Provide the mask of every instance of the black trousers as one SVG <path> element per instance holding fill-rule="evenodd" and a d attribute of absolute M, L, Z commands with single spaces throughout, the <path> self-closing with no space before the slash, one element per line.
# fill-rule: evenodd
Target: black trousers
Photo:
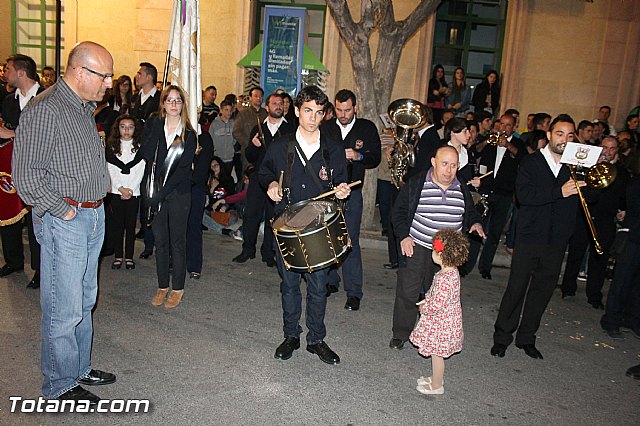
<path fill-rule="evenodd" d="M 201 188 L 193 186 L 191 192 L 191 205 L 187 227 L 186 254 L 186 263 L 187 271 L 201 273 L 203 260 L 203 238 L 202 223 L 205 206 L 205 202 L 207 196 L 205 188 Z"/>
<path fill-rule="evenodd" d="M 593 239 L 584 216 L 577 221 L 574 233 L 570 241 L 568 253 L 562 285 L 562 293 L 575 293 L 577 289 L 577 279 L 585 252 L 587 247 L 591 246 L 588 259 L 588 272 L 586 288 L 586 294 L 589 302 L 601 302 L 603 298 L 602 290 L 606 277 L 606 271 L 608 260 L 610 256 L 609 251 L 615 237 L 616 228 L 615 227 L 614 218 L 594 220 L 594 225 L 598 236 L 598 240 L 603 250 L 603 254 L 599 255 L 593 246 Z"/>
<path fill-rule="evenodd" d="M 515 248 L 512 256 L 511 271 L 507 287 L 501 302 L 497 319 L 495 323 L 494 342 L 508 346 L 513 340 L 513 332 L 517 330 L 516 339 L 516 345 L 534 344 L 541 319 L 556 286 L 564 256 L 565 245 L 560 246 L 544 245 L 533 245 L 518 243 Z"/>
<path fill-rule="evenodd" d="M 20 269 L 24 268 L 24 251 L 22 239 L 22 232 L 23 224 L 21 220 L 13 224 L 0 227 L 0 236 L 2 241 L 2 245 L 5 263 L 10 267 Z"/>
<path fill-rule="evenodd" d="M 13 224 L 5 226 L 0 226 L 0 235 L 5 263 L 11 267 L 20 269 L 24 267 L 24 249 L 22 237 L 23 227 L 23 222 L 21 220 Z M 40 270 L 40 246 L 36 240 L 33 230 L 32 213 L 31 211 L 24 216 L 28 229 L 29 246 L 31 254 L 31 259 L 30 266 L 35 271 Z"/>
<path fill-rule="evenodd" d="M 269 199 L 264 189 L 259 185 L 257 171 L 251 174 L 247 192 L 247 200 L 244 211 L 242 231 L 243 240 L 242 251 L 245 255 L 254 255 L 256 251 L 257 240 L 260 224 L 264 219 L 264 232 L 263 241 L 260 249 L 263 260 L 274 259 L 275 255 L 273 247 L 274 241 L 273 233 L 270 220 L 273 218 L 273 205 Z"/>
<path fill-rule="evenodd" d="M 160 210 L 153 220 L 152 227 L 156 248 L 156 266 L 159 288 L 168 288 L 170 279 L 170 262 L 172 265 L 171 279 L 173 290 L 183 290 L 186 272 L 186 232 L 191 199 L 191 193 L 182 194 L 174 191 L 165 198 Z"/>
<path fill-rule="evenodd" d="M 585 253 L 591 242 L 591 238 L 583 212 L 579 210 L 577 219 L 573 234 L 568 245 L 568 251 L 561 288 L 563 294 L 575 294 L 577 289 L 577 279 Z M 591 267 L 589 264 L 589 274 Z"/>
<path fill-rule="evenodd" d="M 618 330 L 622 326 L 633 328 L 636 333 L 640 333 L 640 281 L 637 276 L 640 274 L 640 244 L 628 240 L 626 244 L 622 255 L 617 258 L 616 270 L 612 284 L 608 294 L 605 313 L 600 322 L 603 329 L 610 331 Z"/>
<path fill-rule="evenodd" d="M 393 315 L 393 337 L 397 339 L 407 341 L 414 327 L 417 318 L 418 310 L 416 303 L 418 302 L 421 290 L 424 287 L 427 291 L 430 287 L 435 273 L 441 268 L 432 261 L 432 251 L 420 245 L 416 244 L 414 247 L 414 252 L 412 257 L 404 257 L 406 262 L 400 264 L 398 271 L 396 292 Z"/>
<path fill-rule="evenodd" d="M 40 252 L 41 250 L 40 245 L 37 241 L 34 231 L 33 222 L 33 213 L 30 211 L 26 216 L 25 215 L 28 229 L 28 237 L 30 252 L 30 265 L 32 269 L 37 272 L 40 270 Z"/>
<path fill-rule="evenodd" d="M 135 229 L 137 214 L 140 202 L 140 197 L 132 197 L 127 200 L 123 200 L 116 194 L 112 194 L 110 206 L 111 208 L 111 239 L 115 253 L 115 258 L 123 258 L 123 252 L 126 259 L 133 259 L 135 239 Z M 124 240 L 124 253 L 123 250 L 123 238 Z"/>
<path fill-rule="evenodd" d="M 509 214 L 512 203 L 512 196 L 493 193 L 489 195 L 488 199 L 489 207 L 489 223 L 487 239 L 484 244 L 484 247 L 480 256 L 478 267 L 480 272 L 491 272 L 493 260 L 501 238 L 502 233 L 509 218 Z"/>
<path fill-rule="evenodd" d="M 399 251 L 399 243 L 395 237 L 391 221 L 391 213 L 399 192 L 395 185 L 389 181 L 378 179 L 377 184 L 377 194 L 382 227 L 387 233 L 387 241 L 389 261 L 391 263 L 398 263 Z"/>
<path fill-rule="evenodd" d="M 613 216 L 608 220 L 594 220 L 594 225 L 598 235 L 598 240 L 603 250 L 603 254 L 599 255 L 593 248 L 590 251 L 588 263 L 588 273 L 586 287 L 587 298 L 589 302 L 601 302 L 603 298 L 602 290 L 606 277 L 607 266 L 610 255 L 610 249 L 615 238 L 616 229 Z"/>

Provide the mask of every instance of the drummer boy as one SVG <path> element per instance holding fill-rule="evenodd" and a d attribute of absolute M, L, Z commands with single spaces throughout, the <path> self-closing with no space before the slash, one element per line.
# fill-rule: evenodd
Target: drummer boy
<path fill-rule="evenodd" d="M 319 127 L 323 120 L 325 109 L 328 103 L 328 97 L 316 86 L 307 86 L 300 91 L 294 102 L 296 115 L 299 119 L 299 125 L 296 132 L 282 137 L 270 144 L 259 171 L 259 180 L 261 185 L 266 188 L 269 198 L 275 202 L 275 211 L 276 217 L 285 210 L 286 206 L 300 201 L 307 200 L 332 189 L 338 189 L 335 195 L 339 200 L 349 197 L 350 189 L 347 185 L 347 166 L 343 149 L 337 141 L 329 139 L 325 133 L 321 133 Z M 308 273 L 302 273 L 286 270 L 280 251 L 276 249 L 276 259 L 282 281 L 281 286 L 284 340 L 276 349 L 275 358 L 287 361 L 300 346 L 302 299 L 300 284 L 300 279 L 303 274 L 307 283 L 306 322 L 307 330 L 307 351 L 317 355 L 324 362 L 330 364 L 339 364 L 340 358 L 324 341 L 326 330 L 324 322 L 329 269 L 325 268 Z"/>

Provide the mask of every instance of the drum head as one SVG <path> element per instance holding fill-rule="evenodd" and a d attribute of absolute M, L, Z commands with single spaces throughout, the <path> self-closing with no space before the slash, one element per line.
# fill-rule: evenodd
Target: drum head
<path fill-rule="evenodd" d="M 316 228 L 323 224 L 336 214 L 338 207 L 336 203 L 332 201 L 325 201 L 321 200 L 315 201 L 306 200 L 290 206 L 275 219 L 273 223 L 273 228 L 282 231 L 301 231 Z"/>

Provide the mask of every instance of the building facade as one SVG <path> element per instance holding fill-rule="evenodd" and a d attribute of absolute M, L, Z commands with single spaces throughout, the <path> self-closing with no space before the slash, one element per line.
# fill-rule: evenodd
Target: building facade
<path fill-rule="evenodd" d="M 402 57 L 395 81 L 392 98 L 409 97 L 424 101 L 433 63 L 443 62 L 448 72 L 456 65 L 465 65 L 472 85 L 490 65 L 500 72 L 502 86 L 501 109 L 516 108 L 523 114 L 544 111 L 553 115 L 562 112 L 570 113 L 577 120 L 594 118 L 599 105 L 610 105 L 613 111 L 611 120 L 617 127 L 621 126 L 628 111 L 640 102 L 640 56 L 640 8 L 635 0 L 472 0 L 443 0 L 438 12 L 432 15 L 403 48 Z M 265 5 L 274 4 L 307 8 L 310 23 L 307 43 L 329 69 L 328 91 L 330 95 L 340 88 L 353 87 L 353 75 L 350 57 L 323 0 L 201 0 L 201 31 L 203 87 L 212 84 L 217 86 L 219 95 L 243 92 L 244 69 L 236 65 L 260 39 L 260 18 Z M 106 46 L 114 55 L 116 75 L 134 75 L 140 62 L 151 61 L 161 70 L 164 65 L 173 0 L 84 0 L 80 1 L 63 1 L 63 42 L 66 49 L 81 40 L 93 40 Z M 13 28 L 12 37 L 3 37 L 0 43 L 0 54 L 3 58 L 16 51 L 34 56 L 39 66 L 50 65 L 48 50 L 37 49 L 37 39 L 49 45 L 54 27 L 51 22 L 54 0 L 12 0 L 0 3 L 0 23 L 3 28 Z M 404 19 L 415 7 L 420 0 L 394 0 L 396 19 Z M 360 0 L 349 0 L 353 16 L 358 20 Z M 38 9 L 43 23 L 32 22 Z M 375 34 L 371 43 L 374 56 L 376 41 Z M 451 81 L 451 73 L 447 72 L 446 80 Z M 63 50 L 62 63 L 67 59 Z"/>

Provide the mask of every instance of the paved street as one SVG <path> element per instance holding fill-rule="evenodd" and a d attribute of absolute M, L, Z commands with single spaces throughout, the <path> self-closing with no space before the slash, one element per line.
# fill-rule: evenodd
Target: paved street
<path fill-rule="evenodd" d="M 489 355 L 493 326 L 509 269 L 494 269 L 493 281 L 481 280 L 477 271 L 463 279 L 462 299 L 465 339 L 462 352 L 446 361 L 446 393 L 441 396 L 423 396 L 415 390 L 415 378 L 430 374 L 430 362 L 420 357 L 413 346 L 398 351 L 388 348 L 396 273 L 384 269 L 386 254 L 379 243 L 364 244 L 365 295 L 359 312 L 344 311 L 345 293 L 331 295 L 327 309 L 327 342 L 343 359 L 339 366 L 327 365 L 301 347 L 288 362 L 273 359 L 273 354 L 282 337 L 278 271 L 266 268 L 258 258 L 238 266 L 229 260 L 240 252 L 240 243 L 228 237 L 205 235 L 205 266 L 201 281 L 188 281 L 183 303 L 174 311 L 149 304 L 156 287 L 154 259 L 139 260 L 135 271 L 110 270 L 111 259 L 106 259 L 100 274 L 100 297 L 94 316 L 95 332 L 92 366 L 118 374 L 116 384 L 91 388 L 102 399 L 150 399 L 151 413 L 129 414 L 11 414 L 9 397 L 38 398 L 41 382 L 39 366 L 39 293 L 25 288 L 32 271 L 0 278 L 0 344 L 3 361 L 0 365 L 0 424 L 48 425 L 181 424 L 270 424 L 393 425 L 415 424 L 626 425 L 637 424 L 640 417 L 640 383 L 625 376 L 625 369 L 640 362 L 640 341 L 627 333 L 625 341 L 611 341 L 598 327 L 600 312 L 587 305 L 582 282 L 577 297 L 564 302 L 556 292 L 543 319 L 536 344 L 546 359 L 534 361 L 512 345 L 502 360 Z M 136 254 L 142 250 L 141 242 L 136 243 Z"/>

